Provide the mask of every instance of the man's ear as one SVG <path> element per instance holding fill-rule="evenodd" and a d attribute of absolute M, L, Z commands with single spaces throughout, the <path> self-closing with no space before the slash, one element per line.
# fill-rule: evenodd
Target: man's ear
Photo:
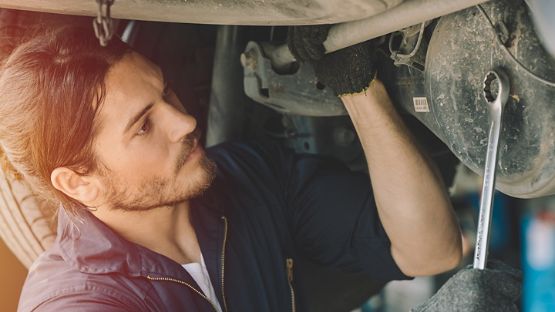
<path fill-rule="evenodd" d="M 54 187 L 68 196 L 88 206 L 97 200 L 100 192 L 100 187 L 98 179 L 93 176 L 82 175 L 66 167 L 60 167 L 53 170 L 51 174 L 51 182 Z"/>

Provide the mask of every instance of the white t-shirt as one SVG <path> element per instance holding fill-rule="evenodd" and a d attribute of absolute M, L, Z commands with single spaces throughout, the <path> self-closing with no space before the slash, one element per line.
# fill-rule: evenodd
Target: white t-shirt
<path fill-rule="evenodd" d="M 188 271 L 191 276 L 199 286 L 207 298 L 211 301 L 213 305 L 217 308 L 218 312 L 223 312 L 217 298 L 206 267 L 202 254 L 201 255 L 201 263 L 195 263 L 182 264 L 183 268 Z"/>

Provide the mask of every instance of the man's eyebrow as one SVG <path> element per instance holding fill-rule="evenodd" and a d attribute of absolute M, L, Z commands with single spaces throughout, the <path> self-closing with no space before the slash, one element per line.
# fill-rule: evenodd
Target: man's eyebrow
<path fill-rule="evenodd" d="M 126 126 L 124 130 L 124 134 L 125 133 L 137 122 L 153 107 L 154 103 L 150 103 L 139 112 L 133 116 L 134 117 L 130 119 Z"/>

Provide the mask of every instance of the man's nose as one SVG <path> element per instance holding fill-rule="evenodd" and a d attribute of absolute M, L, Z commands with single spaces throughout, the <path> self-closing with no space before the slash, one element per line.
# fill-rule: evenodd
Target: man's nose
<path fill-rule="evenodd" d="M 168 135 L 172 142 L 178 142 L 182 140 L 186 136 L 195 130 L 197 126 L 197 122 L 195 118 L 191 115 L 180 111 L 172 106 L 168 106 L 170 118 L 168 118 L 168 124 L 167 126 L 169 130 Z"/>

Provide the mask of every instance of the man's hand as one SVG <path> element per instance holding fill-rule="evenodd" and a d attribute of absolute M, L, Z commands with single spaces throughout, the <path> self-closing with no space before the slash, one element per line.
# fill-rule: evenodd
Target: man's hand
<path fill-rule="evenodd" d="M 323 43 L 326 40 L 329 29 L 331 25 L 321 25 L 319 26 L 299 26 L 289 28 L 288 41 L 288 45 L 290 50 L 297 60 L 303 62 L 308 62 L 312 64 L 319 82 L 332 89 L 338 96 L 360 93 L 366 90 L 376 74 L 374 50 L 367 41 L 326 55 Z"/>
<path fill-rule="evenodd" d="M 462 312 L 517 312 L 518 309 L 515 303 L 518 299 L 520 295 L 522 279 L 521 272 L 502 263 L 491 261 L 485 270 L 479 270 L 468 267 L 460 271 L 448 280 L 433 297 L 423 304 L 411 310 L 411 312 L 441 312 L 445 311 Z"/>

